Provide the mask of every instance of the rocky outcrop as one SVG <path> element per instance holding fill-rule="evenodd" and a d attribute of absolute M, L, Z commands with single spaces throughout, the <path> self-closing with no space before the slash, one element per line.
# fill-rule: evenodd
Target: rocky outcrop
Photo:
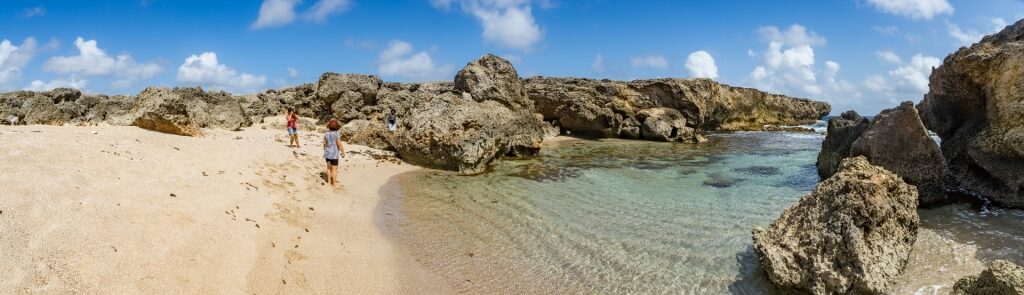
<path fill-rule="evenodd" d="M 836 171 L 841 161 L 849 156 L 852 145 L 870 125 L 870 121 L 860 115 L 854 111 L 850 110 L 842 113 L 840 117 L 833 118 L 828 122 L 827 133 L 826 137 L 822 143 L 822 147 L 817 159 L 817 168 L 819 176 L 823 179 L 831 177 Z"/>
<path fill-rule="evenodd" d="M 917 235 L 919 220 L 917 213 L 917 192 L 915 187 L 907 184 L 898 176 L 880 167 L 871 165 L 863 156 L 843 160 L 836 174 L 818 185 L 810 194 L 803 196 L 797 204 L 787 209 L 766 229 L 757 228 L 753 232 L 754 249 L 763 268 L 772 282 L 782 289 L 802 293 L 825 294 L 883 294 L 887 286 L 897 278 L 906 264 Z"/>
<path fill-rule="evenodd" d="M 0 117 L 6 118 L 17 117 L 19 122 L 31 124 L 62 125 L 66 124 L 79 125 L 93 125 L 105 123 L 116 125 L 125 125 L 123 117 L 131 105 L 131 99 L 125 96 L 83 95 L 79 90 L 66 88 L 58 88 L 47 92 L 38 92 L 22 91 L 0 94 Z"/>
<path fill-rule="evenodd" d="M 239 101 L 226 92 L 207 92 L 200 88 L 157 88 L 151 87 L 145 89 L 138 95 L 132 108 L 129 112 L 129 116 L 133 118 L 132 125 L 160 132 L 189 136 L 198 136 L 202 134 L 202 128 L 218 128 L 234 130 L 244 127 L 251 126 L 252 123 L 245 114 Z"/>
<path fill-rule="evenodd" d="M 926 126 L 942 138 L 942 152 L 948 162 L 949 171 L 961 188 L 978 193 L 1001 205 L 1015 207 L 1024 207 L 1024 115 L 1024 76 L 1019 66 L 1024 63 L 1024 19 L 998 33 L 986 37 L 969 48 L 962 48 L 946 58 L 941 66 L 933 70 L 930 79 L 930 91 L 917 107 Z"/>
<path fill-rule="evenodd" d="M 535 77 L 524 80 L 528 96 L 536 105 L 536 111 L 544 115 L 545 120 L 558 121 L 562 128 L 575 134 L 602 137 L 618 137 L 622 134 L 631 136 L 633 131 L 622 129 L 636 127 L 629 122 L 643 123 L 635 117 L 639 111 L 655 108 L 667 108 L 677 110 L 685 119 L 688 127 L 706 131 L 761 130 L 764 125 L 796 125 L 810 123 L 830 113 L 830 106 L 826 103 L 766 93 L 752 89 L 727 86 L 708 79 L 668 79 L 640 80 L 625 82 L 620 81 L 573 78 L 557 78 Z"/>
<path fill-rule="evenodd" d="M 966 277 L 956 282 L 953 288 L 952 294 L 963 295 L 1019 295 L 1024 294 L 1024 268 L 1010 262 L 1003 260 L 995 260 L 990 267 L 978 275 Z"/>
<path fill-rule="evenodd" d="M 495 101 L 476 102 L 451 93 L 446 93 L 413 112 L 406 120 L 390 142 L 402 159 L 418 165 L 457 171 L 464 174 L 474 174 L 484 172 L 492 162 L 505 156 L 526 156 L 535 154 L 539 149 L 544 136 L 541 124 L 531 116 L 512 111 Z"/>
<path fill-rule="evenodd" d="M 329 108 L 329 117 L 345 122 L 355 119 L 365 118 L 361 111 L 364 106 L 376 104 L 378 90 L 383 82 L 378 77 L 369 75 L 325 73 L 320 78 L 316 87 L 316 96 L 318 101 Z"/>
<path fill-rule="evenodd" d="M 474 100 L 480 102 L 491 100 L 496 101 L 513 110 L 521 110 L 532 112 L 535 104 L 529 98 L 516 70 L 510 62 L 506 60 L 491 54 L 487 54 L 469 63 L 456 74 L 454 81 L 454 89 L 471 95 Z"/>
<path fill-rule="evenodd" d="M 653 108 L 640 111 L 636 114 L 636 119 L 642 122 L 640 129 L 640 137 L 644 139 L 658 141 L 672 141 L 699 142 L 703 141 L 703 137 L 696 133 L 694 129 L 686 125 L 686 118 L 679 111 L 669 108 Z M 626 137 L 632 137 L 632 134 L 625 134 Z M 631 130 L 625 132 L 632 132 Z"/>
<path fill-rule="evenodd" d="M 880 166 L 902 177 L 907 183 L 917 186 L 921 204 L 935 204 L 944 201 L 946 197 L 942 187 L 947 168 L 938 145 L 927 133 L 912 102 L 904 102 L 901 106 L 881 111 L 873 120 L 870 126 L 852 145 L 850 151 L 850 156 L 866 156 L 873 165 Z"/>

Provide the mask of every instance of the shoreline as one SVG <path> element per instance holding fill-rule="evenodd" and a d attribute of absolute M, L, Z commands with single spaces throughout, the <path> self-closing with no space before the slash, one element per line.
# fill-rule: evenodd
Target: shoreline
<path fill-rule="evenodd" d="M 371 157 L 377 150 L 355 145 L 345 145 L 350 153 L 338 168 L 342 188 L 327 188 L 319 175 L 324 165 L 316 132 L 300 132 L 301 149 L 287 148 L 283 130 L 256 126 L 233 132 L 212 129 L 201 138 L 165 134 L 134 127 L 29 125 L 0 127 L 0 226 L 0 261 L 0 289 L 30 292 L 123 293 L 171 292 L 178 293 L 405 293 L 428 290 L 432 293 L 451 293 L 408 257 L 404 257 L 375 224 L 373 214 L 382 196 L 377 192 L 394 175 L 421 168 Z"/>

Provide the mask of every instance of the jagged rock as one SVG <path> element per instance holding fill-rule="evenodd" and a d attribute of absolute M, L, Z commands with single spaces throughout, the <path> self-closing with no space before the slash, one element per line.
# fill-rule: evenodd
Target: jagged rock
<path fill-rule="evenodd" d="M 132 125 L 147 129 L 174 134 L 190 136 L 198 136 L 202 134 L 201 128 L 210 128 L 215 127 L 230 130 L 235 130 L 253 124 L 245 114 L 238 100 L 225 92 L 207 92 L 200 88 L 161 88 L 149 87 L 142 91 L 138 96 L 129 114 L 133 118 Z"/>
<path fill-rule="evenodd" d="M 1014 207 L 1024 207 L 1024 115 L 1024 79 L 1019 66 L 1024 63 L 1024 19 L 993 35 L 988 36 L 969 48 L 962 48 L 946 58 L 941 66 L 933 70 L 930 79 L 930 90 L 918 107 L 925 125 L 940 136 L 942 140 L 941 149 L 948 163 L 949 171 L 962 188 L 981 194 L 999 205 Z"/>
<path fill-rule="evenodd" d="M 747 130 L 753 127 L 760 128 L 765 125 L 792 125 L 809 124 L 829 113 L 831 107 L 826 103 L 765 93 L 752 89 L 727 86 L 708 79 L 671 79 L 637 80 L 629 82 L 575 78 L 557 78 L 536 77 L 523 80 L 528 96 L 535 102 L 536 111 L 544 115 L 546 120 L 558 120 L 564 129 L 580 134 L 602 137 L 619 137 L 621 127 L 632 127 L 624 123 L 630 118 L 635 119 L 638 110 L 654 108 L 670 108 L 682 113 L 689 127 L 699 130 Z"/>
<path fill-rule="evenodd" d="M 383 83 L 378 77 L 369 75 L 326 73 L 320 77 L 316 87 L 316 97 L 321 101 L 323 105 L 330 107 L 330 116 L 343 122 L 359 118 L 365 118 L 361 111 L 363 107 L 376 104 L 378 91 Z"/>
<path fill-rule="evenodd" d="M 113 96 L 99 95 L 95 96 L 87 95 L 83 95 L 75 102 L 82 107 L 84 111 L 82 115 L 72 120 L 72 123 L 83 125 L 89 125 L 108 124 L 118 126 L 130 125 L 131 121 L 127 116 L 129 111 L 132 107 L 133 101 L 132 97 L 117 95 Z"/>
<path fill-rule="evenodd" d="M 367 120 L 360 119 L 354 120 L 342 126 L 340 132 L 342 140 L 355 144 L 362 145 L 378 149 L 387 150 L 393 150 L 394 148 L 390 142 L 392 133 L 386 130 L 384 123 L 379 121 L 374 122 Z"/>
<path fill-rule="evenodd" d="M 77 89 L 67 88 L 56 88 L 52 90 L 47 92 L 46 91 L 46 95 L 52 98 L 54 103 L 67 102 L 73 102 L 79 99 L 82 95 L 81 91 Z"/>
<path fill-rule="evenodd" d="M 937 143 L 928 135 L 912 102 L 905 102 L 898 107 L 881 111 L 872 121 L 869 128 L 853 143 L 850 149 L 850 156 L 866 156 L 873 165 L 880 166 L 902 177 L 907 183 L 917 186 L 921 204 L 933 204 L 938 203 L 946 199 L 942 186 L 943 179 L 946 174 L 947 168 Z"/>
<path fill-rule="evenodd" d="M 534 104 L 529 98 L 516 70 L 510 62 L 492 54 L 487 54 L 469 63 L 456 74 L 454 81 L 454 89 L 465 93 L 469 93 L 473 99 L 479 102 L 490 100 L 499 102 L 513 110 L 519 110 L 532 111 Z"/>
<path fill-rule="evenodd" d="M 659 141 L 678 141 L 693 137 L 694 130 L 686 125 L 686 120 L 684 116 L 675 109 L 665 108 L 653 108 L 638 112 L 636 116 L 637 120 L 643 122 L 641 128 L 641 137 L 645 139 Z"/>
<path fill-rule="evenodd" d="M 836 171 L 841 161 L 850 156 L 850 150 L 853 144 L 870 125 L 870 121 L 851 110 L 842 113 L 840 117 L 833 118 L 828 122 L 827 133 L 826 137 L 822 143 L 822 147 L 817 159 L 817 168 L 819 176 L 823 179 L 831 177 Z"/>
<path fill-rule="evenodd" d="M 283 115 L 287 109 L 293 109 L 301 117 L 315 118 L 318 120 L 325 120 L 330 118 L 330 110 L 323 102 L 316 97 L 316 85 L 307 83 L 298 86 L 279 89 L 271 89 L 259 94 L 240 96 L 240 102 L 250 120 L 254 122 L 260 122 L 263 118 L 267 117 Z"/>
<path fill-rule="evenodd" d="M 957 281 L 953 288 L 952 294 L 961 295 L 1019 295 L 1024 294 L 1024 268 L 1010 262 L 1003 260 L 995 260 L 989 268 L 985 270 L 979 275 L 969 276 Z"/>
<path fill-rule="evenodd" d="M 515 112 L 494 101 L 477 102 L 464 100 L 459 96 L 452 93 L 445 93 L 413 111 L 404 121 L 400 122 L 400 130 L 394 135 L 391 143 L 402 159 L 418 165 L 457 171 L 464 174 L 474 174 L 483 172 L 493 161 L 507 155 L 516 156 L 534 155 L 539 149 L 543 138 L 542 125 L 533 117 L 523 112 Z"/>
<path fill-rule="evenodd" d="M 887 286 L 897 278 L 906 264 L 917 235 L 919 220 L 917 212 L 917 188 L 907 184 L 898 176 L 880 167 L 872 166 L 863 156 L 843 160 L 837 173 L 819 184 L 810 194 L 803 196 L 797 204 L 787 209 L 767 230 L 758 228 L 753 231 L 754 249 L 771 282 L 782 289 L 796 293 L 829 294 L 883 294 Z"/>

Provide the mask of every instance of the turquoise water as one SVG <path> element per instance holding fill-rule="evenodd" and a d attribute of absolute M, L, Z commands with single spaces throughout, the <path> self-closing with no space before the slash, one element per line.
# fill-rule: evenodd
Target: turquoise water
<path fill-rule="evenodd" d="M 475 177 L 431 170 L 400 176 L 401 196 L 390 208 L 396 213 L 391 228 L 418 260 L 454 284 L 457 291 L 473 293 L 760 293 L 770 288 L 758 269 L 751 247 L 751 228 L 768 225 L 783 210 L 811 190 L 818 179 L 814 165 L 822 136 L 814 134 L 760 133 L 738 133 L 712 136 L 708 142 L 698 145 L 616 140 L 587 141 L 577 140 L 554 143 L 533 159 L 501 162 L 492 172 Z"/>

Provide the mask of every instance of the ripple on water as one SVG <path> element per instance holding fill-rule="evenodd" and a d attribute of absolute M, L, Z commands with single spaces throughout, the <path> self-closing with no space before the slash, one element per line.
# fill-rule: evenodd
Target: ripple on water
<path fill-rule="evenodd" d="M 814 165 L 821 138 L 795 138 L 776 133 L 740 133 L 712 136 L 707 144 L 695 145 L 612 140 L 560 143 L 530 160 L 500 162 L 491 173 L 468 177 L 445 172 L 416 172 L 396 178 L 400 186 L 398 218 L 384 226 L 393 237 L 420 262 L 447 280 L 458 292 L 473 293 L 588 294 L 627 293 L 727 293 L 760 294 L 772 291 L 751 249 L 750 229 L 768 225 L 780 212 L 812 189 L 818 179 Z M 922 223 L 930 222 L 957 234 L 935 229 L 936 235 L 945 235 L 952 240 L 972 239 L 973 243 L 992 243 L 996 236 L 1007 242 L 1007 236 L 1020 238 L 1004 230 L 973 237 L 962 232 L 990 226 L 994 219 L 979 223 L 975 215 L 959 212 L 963 216 L 954 224 L 945 224 L 922 213 Z M 994 247 L 998 250 L 977 250 L 978 256 L 1001 256 L 1006 248 Z M 731 180 L 729 185 L 704 185 L 709 179 Z"/>

